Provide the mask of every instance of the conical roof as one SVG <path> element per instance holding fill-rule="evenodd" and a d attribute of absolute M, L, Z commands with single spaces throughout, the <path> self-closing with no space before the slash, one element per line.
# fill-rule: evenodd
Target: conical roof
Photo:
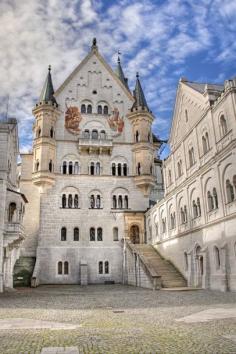
<path fill-rule="evenodd" d="M 120 58 L 118 55 L 118 59 L 116 71 L 115 71 L 117 76 L 118 76 L 120 80 L 129 91 L 128 83 L 128 81 L 127 77 L 126 79 L 121 65 Z"/>
<path fill-rule="evenodd" d="M 39 100 L 40 103 L 46 102 L 50 102 L 57 105 L 56 99 L 55 99 L 54 95 L 54 91 L 51 74 L 51 67 L 49 64 L 47 77 L 46 79 L 42 90 L 41 93 Z"/>
<path fill-rule="evenodd" d="M 133 105 L 132 110 L 134 109 L 138 109 L 140 107 L 143 109 L 145 109 L 150 112 L 142 87 L 139 79 L 139 75 L 137 72 L 136 77 L 136 82 L 135 89 L 133 92 L 133 94 L 135 101 Z"/>

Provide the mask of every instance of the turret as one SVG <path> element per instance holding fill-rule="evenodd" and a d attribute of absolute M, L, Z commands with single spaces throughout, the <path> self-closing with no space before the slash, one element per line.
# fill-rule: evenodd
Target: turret
<path fill-rule="evenodd" d="M 40 96 L 39 100 L 36 104 L 33 113 L 35 117 L 35 123 L 33 127 L 34 134 L 33 153 L 33 175 L 32 177 L 34 184 L 43 188 L 47 188 L 53 185 L 55 179 L 54 170 L 56 154 L 55 127 L 56 121 L 59 114 L 58 105 L 54 96 L 54 92 L 51 75 L 51 68 L 49 65 L 47 77 Z"/>
<path fill-rule="evenodd" d="M 116 71 L 116 74 L 122 83 L 126 88 L 129 92 L 128 79 L 125 77 L 121 64 L 119 55 L 118 58 L 117 67 L 115 73 Z"/>
<path fill-rule="evenodd" d="M 155 178 L 153 174 L 154 169 L 153 167 L 154 165 L 155 147 L 153 143 L 151 126 L 154 118 L 147 104 L 140 82 L 138 72 L 136 78 L 136 82 L 135 89 L 133 94 L 135 101 L 128 115 L 128 118 L 131 122 L 133 130 L 133 161 L 135 180 L 136 185 L 142 190 L 145 196 L 148 196 L 152 187 L 155 185 Z"/>

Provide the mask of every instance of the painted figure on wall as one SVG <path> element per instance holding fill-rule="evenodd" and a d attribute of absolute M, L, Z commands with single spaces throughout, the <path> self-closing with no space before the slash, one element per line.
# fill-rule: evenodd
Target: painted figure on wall
<path fill-rule="evenodd" d="M 66 103 L 65 121 L 65 128 L 70 132 L 74 134 L 78 134 L 80 132 L 80 128 L 79 126 L 82 119 L 82 117 L 79 111 L 79 108 L 75 106 L 72 106 L 68 107 Z"/>
<path fill-rule="evenodd" d="M 108 122 L 110 127 L 113 131 L 120 133 L 118 134 L 122 133 L 124 126 L 124 119 L 119 116 L 119 112 L 118 108 L 115 107 L 112 113 L 112 115 L 108 118 Z"/>

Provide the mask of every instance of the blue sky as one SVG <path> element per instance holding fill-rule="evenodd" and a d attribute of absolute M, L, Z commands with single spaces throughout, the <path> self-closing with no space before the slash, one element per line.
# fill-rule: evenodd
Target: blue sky
<path fill-rule="evenodd" d="M 96 35 L 100 52 L 112 67 L 116 66 L 117 50 L 121 51 L 123 68 L 133 90 L 136 70 L 140 73 L 141 81 L 150 107 L 156 117 L 153 128 L 155 133 L 163 139 L 168 138 L 177 85 L 180 77 L 185 77 L 190 81 L 222 83 L 226 79 L 236 76 L 236 0 L 230 0 L 161 0 L 122 0 L 118 1 L 66 0 L 2 0 L 0 4 L 0 74 L 1 80 L 0 103 L 0 115 L 5 115 L 7 98 L 10 94 L 9 115 L 18 118 L 21 151 L 27 151 L 31 148 L 33 116 L 31 112 L 45 79 L 48 64 L 52 65 L 53 80 L 55 89 L 62 83 L 88 52 L 92 39 Z"/>

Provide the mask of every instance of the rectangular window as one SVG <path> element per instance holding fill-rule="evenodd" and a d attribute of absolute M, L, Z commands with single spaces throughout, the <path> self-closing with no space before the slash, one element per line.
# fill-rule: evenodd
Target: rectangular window
<path fill-rule="evenodd" d="M 98 269 L 99 267 L 98 271 L 99 269 L 99 274 L 103 274 L 103 263 L 101 260 L 98 264 Z"/>

